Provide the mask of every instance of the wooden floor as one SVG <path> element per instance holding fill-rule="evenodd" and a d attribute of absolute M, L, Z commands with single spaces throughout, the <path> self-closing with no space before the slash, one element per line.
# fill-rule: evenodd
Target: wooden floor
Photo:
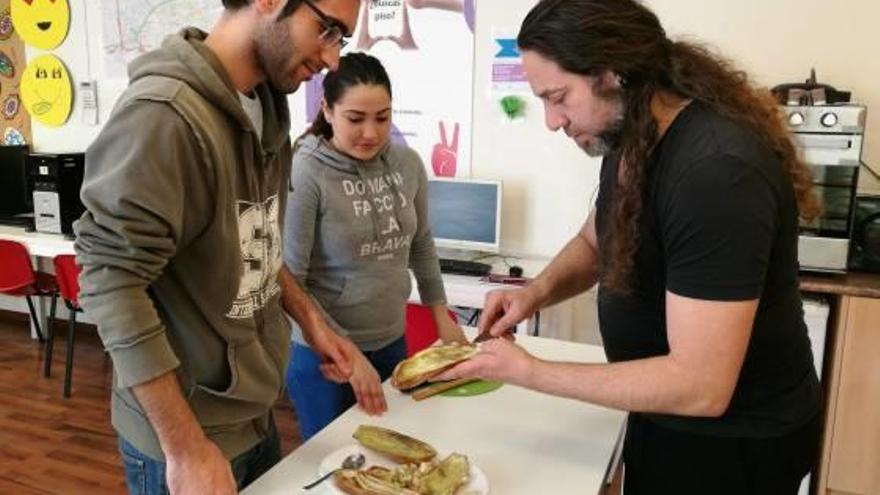
<path fill-rule="evenodd" d="M 62 397 L 66 324 L 57 325 L 52 377 L 44 378 L 42 374 L 43 349 L 38 342 L 30 338 L 27 319 L 17 314 L 0 312 L 0 494 L 28 495 L 33 494 L 81 494 L 96 495 L 125 493 L 125 485 L 114 432 L 110 424 L 109 402 L 112 367 L 110 359 L 104 353 L 94 327 L 83 325 L 78 328 L 75 352 L 72 396 L 69 400 Z M 292 410 L 286 400 L 276 406 L 276 416 L 285 454 L 300 444 L 299 432 Z"/>

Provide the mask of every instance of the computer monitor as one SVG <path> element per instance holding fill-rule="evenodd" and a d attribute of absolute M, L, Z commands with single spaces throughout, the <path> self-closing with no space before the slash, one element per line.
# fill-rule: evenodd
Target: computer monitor
<path fill-rule="evenodd" d="M 30 147 L 25 146 L 0 146 L 0 223 L 17 224 L 21 221 L 32 220 L 33 214 L 33 201 L 30 195 L 29 179 L 27 172 L 27 159 Z"/>
<path fill-rule="evenodd" d="M 431 230 L 437 247 L 444 248 L 498 252 L 500 248 L 500 229 L 502 190 L 500 181 L 453 179 L 443 179 L 437 178 L 428 180 L 428 213 Z"/>

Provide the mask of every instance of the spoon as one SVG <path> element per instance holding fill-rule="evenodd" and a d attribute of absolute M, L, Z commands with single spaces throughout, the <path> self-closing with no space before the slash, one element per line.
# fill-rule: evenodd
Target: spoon
<path fill-rule="evenodd" d="M 304 486 L 303 489 L 308 490 L 318 485 L 331 476 L 341 470 L 346 469 L 359 469 L 364 465 L 366 460 L 364 455 L 361 453 L 349 454 L 345 459 L 344 459 L 340 468 L 332 470 L 318 479 Z"/>

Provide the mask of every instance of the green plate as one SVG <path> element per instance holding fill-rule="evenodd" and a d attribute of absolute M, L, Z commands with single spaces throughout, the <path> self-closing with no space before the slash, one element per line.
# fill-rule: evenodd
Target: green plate
<path fill-rule="evenodd" d="M 499 388 L 504 384 L 501 382 L 481 380 L 478 380 L 473 382 L 467 383 L 439 394 L 448 397 L 463 397 L 479 395 L 491 392 Z"/>

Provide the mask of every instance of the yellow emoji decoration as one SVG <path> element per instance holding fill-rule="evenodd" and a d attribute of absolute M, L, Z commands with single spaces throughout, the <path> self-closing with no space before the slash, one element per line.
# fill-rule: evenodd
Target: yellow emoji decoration
<path fill-rule="evenodd" d="M 11 10 L 12 20 L 16 30 L 24 42 L 44 50 L 50 50 L 61 44 L 67 36 L 70 23 L 70 13 L 68 0 L 11 0 Z"/>
<path fill-rule="evenodd" d="M 53 55 L 46 54 L 39 57 L 30 62 L 24 71 L 21 82 L 21 96 L 25 108 L 33 118 L 47 126 L 54 127 L 60 126 L 67 121 L 72 107 L 72 85 L 70 76 L 62 61 Z"/>

